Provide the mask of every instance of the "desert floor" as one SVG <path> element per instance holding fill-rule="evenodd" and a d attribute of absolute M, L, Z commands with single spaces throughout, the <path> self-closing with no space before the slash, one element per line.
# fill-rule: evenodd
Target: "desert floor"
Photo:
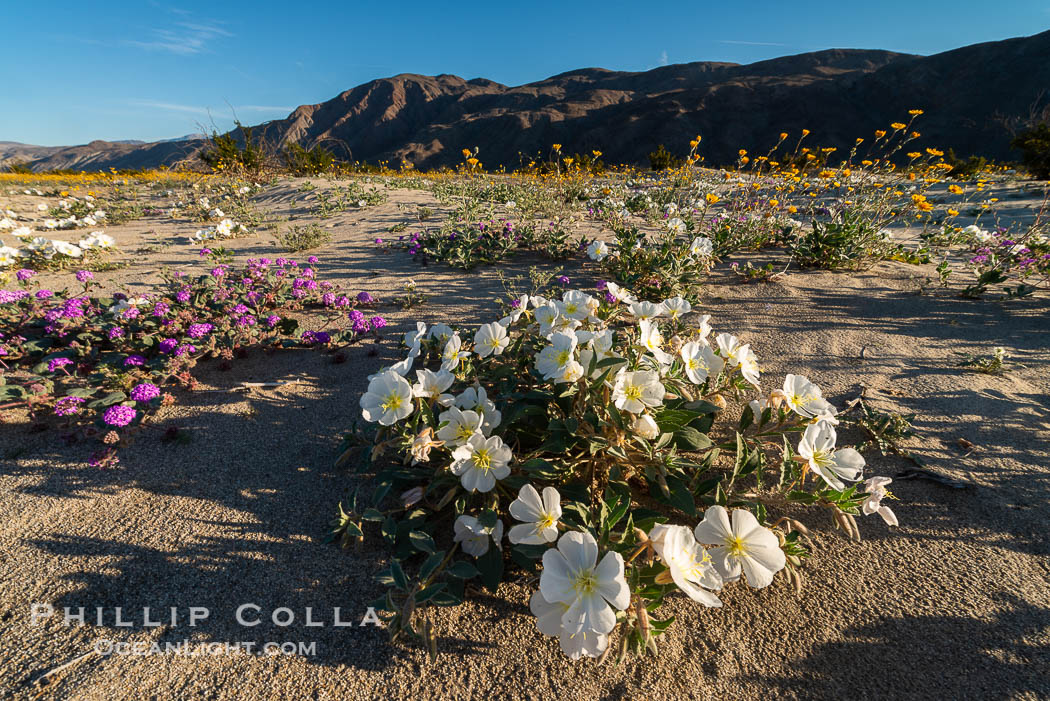
<path fill-rule="evenodd" d="M 318 250 L 320 276 L 378 296 L 390 327 L 382 344 L 351 348 L 348 363 L 309 350 L 257 353 L 222 373 L 211 360 L 197 368 L 203 386 L 160 414 L 111 471 L 87 466 L 84 445 L 63 447 L 52 432 L 34 433 L 16 419 L 0 426 L 0 692 L 16 698 L 572 698 L 1050 698 L 1050 323 L 1046 294 L 1016 301 L 966 300 L 936 286 L 933 267 L 886 262 L 860 274 L 791 270 L 777 283 L 743 282 L 719 265 L 701 307 L 717 331 L 730 331 L 753 344 L 768 382 L 776 386 L 787 371 L 808 375 L 838 407 L 860 395 L 875 409 L 915 414 L 916 437 L 906 444 L 934 470 L 967 484 L 962 490 L 927 481 L 894 481 L 899 528 L 888 528 L 875 515 L 861 521 L 862 543 L 846 540 L 823 513 L 805 515 L 818 547 L 807 565 L 807 585 L 797 598 L 782 578 L 766 589 L 726 588 L 721 609 L 702 609 L 680 595 L 667 606 L 678 621 L 661 640 L 660 657 L 599 665 L 571 662 L 536 629 L 527 604 L 533 586 L 521 580 L 438 613 L 441 657 L 431 665 L 422 649 L 390 644 L 380 628 L 332 626 L 334 606 L 356 622 L 383 589 L 372 579 L 387 558 L 378 537 L 345 551 L 322 541 L 338 504 L 364 477 L 333 468 L 340 434 L 355 420 L 368 374 L 401 358 L 396 340 L 416 319 L 474 325 L 497 318 L 498 273 L 523 274 L 530 265 L 560 266 L 576 287 L 591 287 L 600 273 L 589 261 L 560 265 L 521 258 L 506 266 L 461 272 L 434 263 L 423 269 L 402 252 L 380 252 L 373 243 L 421 202 L 439 207 L 426 192 L 391 189 L 388 203 L 318 221 L 333 231 L 333 241 Z M 198 266 L 196 249 L 186 238 L 198 225 L 155 217 L 108 228 L 133 266 L 96 276 L 107 285 L 147 289 L 163 266 Z M 96 641 L 316 642 L 316 655 L 87 656 L 42 686 L 33 683 L 44 673 L 89 652 Z M 257 206 L 279 217 L 315 222 L 297 183 L 280 182 L 256 195 Z M 1001 377 L 961 368 L 961 354 L 987 354 L 1004 345 L 1012 363 Z M 59 615 L 31 624 L 33 603 L 87 609 L 87 626 L 63 626 Z M 268 233 L 226 242 L 239 258 L 281 255 Z M 430 297 L 428 303 L 405 312 L 391 301 L 410 278 Z M 910 462 L 869 452 L 867 474 L 898 475 Z M 178 626 L 143 627 L 145 605 L 157 612 L 179 607 Z M 260 626 L 239 627 L 233 613 L 244 602 L 260 605 Z M 172 424 L 190 432 L 187 444 L 163 444 L 159 435 Z M 268 614 L 278 607 L 292 608 L 297 620 L 288 627 L 272 626 Z M 298 381 L 273 389 L 236 390 L 242 381 Z M 190 606 L 207 607 L 212 615 L 194 628 L 186 620 Z M 112 607 L 121 607 L 132 627 L 113 626 Z M 107 609 L 104 626 L 91 625 L 95 607 Z M 732 257 L 763 264 L 776 253 Z M 307 606 L 322 627 L 303 626 Z M 19 195 L 13 204 L 29 207 L 34 199 Z"/>

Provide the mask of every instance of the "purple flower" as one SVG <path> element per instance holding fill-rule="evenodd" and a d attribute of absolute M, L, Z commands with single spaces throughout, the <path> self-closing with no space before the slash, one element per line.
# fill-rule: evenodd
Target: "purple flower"
<path fill-rule="evenodd" d="M 375 240 L 375 244 L 378 245 L 382 245 L 384 242 L 382 238 L 376 238 Z"/>
<path fill-rule="evenodd" d="M 185 344 L 178 347 L 175 352 L 176 357 L 181 357 L 187 354 L 191 354 L 196 352 L 196 347 L 190 344 Z"/>
<path fill-rule="evenodd" d="M 348 312 L 348 318 L 355 324 L 364 320 L 364 314 L 360 311 L 355 309 Z"/>
<path fill-rule="evenodd" d="M 616 303 L 618 301 L 616 296 L 609 292 L 605 292 L 605 299 L 607 303 L 612 304 Z"/>
<path fill-rule="evenodd" d="M 76 280 L 82 283 L 85 283 L 93 279 L 94 277 L 92 272 L 87 270 L 80 270 L 75 274 Z"/>
<path fill-rule="evenodd" d="M 316 264 L 319 262 L 319 258 L 316 256 L 309 256 L 307 260 L 308 260 L 308 263 L 312 264 Z"/>
<path fill-rule="evenodd" d="M 103 421 L 108 425 L 118 427 L 126 426 L 132 422 L 138 414 L 134 408 L 122 405 L 115 405 L 108 408 L 103 415 Z"/>
<path fill-rule="evenodd" d="M 156 317 L 162 317 L 166 315 L 170 310 L 169 305 L 163 302 L 157 302 L 154 307 L 152 315 Z"/>
<path fill-rule="evenodd" d="M 334 294 L 329 292 L 322 295 L 321 301 L 324 306 L 330 306 L 334 305 L 336 298 Z"/>
<path fill-rule="evenodd" d="M 212 269 L 210 273 L 212 276 L 217 278 L 222 277 L 227 273 L 224 267 L 220 266 Z"/>
<path fill-rule="evenodd" d="M 378 330 L 384 328 L 387 324 L 386 320 L 381 316 L 373 316 L 370 320 L 371 325 L 374 330 Z"/>
<path fill-rule="evenodd" d="M 157 385 L 150 383 L 141 383 L 133 387 L 129 395 L 131 399 L 137 402 L 144 402 L 152 400 L 160 395 L 160 390 Z"/>
<path fill-rule="evenodd" d="M 238 326 L 254 326 L 256 323 L 256 318 L 251 315 L 246 315 L 239 318 L 236 322 Z"/>
<path fill-rule="evenodd" d="M 42 289 L 37 291 L 35 295 L 36 298 L 41 300 L 49 298 L 53 296 L 53 292 L 49 289 Z"/>
<path fill-rule="evenodd" d="M 181 303 L 185 303 L 189 301 L 191 297 L 189 290 L 185 289 L 181 289 L 176 295 L 176 300 Z"/>
<path fill-rule="evenodd" d="M 239 303 L 232 308 L 231 312 L 234 314 L 243 315 L 248 313 L 252 310 L 248 307 L 242 303 Z"/>
<path fill-rule="evenodd" d="M 74 364 L 72 359 L 65 357 L 60 357 L 58 358 L 54 358 L 49 361 L 47 366 L 48 372 L 54 373 L 59 368 L 64 366 Z"/>
<path fill-rule="evenodd" d="M 16 278 L 20 281 L 27 281 L 35 275 L 35 271 L 28 269 L 21 269 L 16 272 Z"/>
<path fill-rule="evenodd" d="M 266 320 L 267 325 L 271 328 L 275 326 L 281 321 L 281 317 L 277 315 L 270 315 Z"/>
<path fill-rule="evenodd" d="M 559 284 L 564 285 L 569 285 L 570 281 L 570 279 L 566 276 L 562 275 L 557 277 L 556 280 Z"/>
<path fill-rule="evenodd" d="M 187 333 L 191 338 L 198 339 L 204 336 L 212 331 L 214 327 L 211 323 L 198 323 L 189 325 Z"/>
<path fill-rule="evenodd" d="M 0 290 L 0 302 L 5 304 L 23 299 L 28 296 L 28 292 L 24 290 L 17 290 L 13 291 L 5 290 Z"/>
<path fill-rule="evenodd" d="M 67 396 L 57 401 L 54 408 L 55 415 L 64 417 L 78 414 L 81 410 L 81 405 L 85 402 L 84 398 L 72 396 Z"/>
<path fill-rule="evenodd" d="M 211 254 L 212 253 L 211 249 L 205 247 L 205 248 L 200 249 L 199 254 L 200 257 L 204 257 Z"/>
<path fill-rule="evenodd" d="M 357 298 L 358 302 L 365 304 L 372 303 L 376 301 L 374 297 L 370 293 L 363 291 L 357 294 Z"/>
<path fill-rule="evenodd" d="M 596 289 L 600 291 L 606 290 L 608 286 L 608 282 L 604 280 L 599 280 L 596 285 Z"/>
<path fill-rule="evenodd" d="M 136 354 L 132 354 L 125 359 L 123 363 L 124 367 L 142 366 L 145 362 L 145 358 L 143 356 Z"/>
<path fill-rule="evenodd" d="M 137 307 L 129 307 L 121 313 L 122 318 L 127 320 L 131 320 L 137 318 L 140 314 L 140 313 Z"/>
<path fill-rule="evenodd" d="M 124 328 L 120 327 L 111 327 L 108 332 L 108 338 L 111 340 L 116 340 L 123 337 L 125 334 Z"/>
<path fill-rule="evenodd" d="M 163 340 L 158 344 L 158 348 L 161 353 L 166 354 L 170 353 L 178 344 L 177 340 L 173 338 L 168 338 Z"/>

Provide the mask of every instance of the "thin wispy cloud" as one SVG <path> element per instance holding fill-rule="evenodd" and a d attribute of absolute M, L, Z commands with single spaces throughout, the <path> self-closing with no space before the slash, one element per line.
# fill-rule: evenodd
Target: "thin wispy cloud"
<path fill-rule="evenodd" d="M 789 46 L 788 44 L 775 42 L 762 42 L 738 40 L 721 40 L 717 43 L 736 45 L 763 46 L 772 46 L 785 47 Z"/>
<path fill-rule="evenodd" d="M 207 52 L 216 40 L 235 36 L 215 22 L 176 22 L 167 28 L 152 29 L 152 40 L 125 40 L 124 44 L 147 50 L 167 52 L 179 55 L 192 55 Z"/>
<path fill-rule="evenodd" d="M 659 63 L 660 66 L 664 66 L 668 65 L 669 58 L 666 50 L 661 52 Z"/>
<path fill-rule="evenodd" d="M 128 101 L 131 106 L 206 116 L 210 116 L 214 112 L 210 107 L 142 99 L 134 99 Z M 222 107 L 215 110 L 220 113 L 231 109 L 235 112 L 270 113 L 289 113 L 296 108 L 288 106 L 264 105 L 241 105 L 233 106 L 226 104 Z"/>

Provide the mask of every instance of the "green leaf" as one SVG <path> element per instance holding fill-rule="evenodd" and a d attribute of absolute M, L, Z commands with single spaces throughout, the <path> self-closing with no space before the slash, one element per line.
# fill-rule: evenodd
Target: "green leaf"
<path fill-rule="evenodd" d="M 502 580 L 504 565 L 502 550 L 490 544 L 488 551 L 477 559 L 477 566 L 481 575 L 481 581 L 485 588 L 493 592 L 497 590 Z"/>
<path fill-rule="evenodd" d="M 686 426 L 675 433 L 676 443 L 677 447 L 683 450 L 698 451 L 711 447 L 713 443 L 709 437 L 694 428 L 690 426 Z"/>
<path fill-rule="evenodd" d="M 415 601 L 418 603 L 422 603 L 434 598 L 436 596 L 446 588 L 446 584 L 443 581 L 429 586 L 421 590 L 415 594 Z"/>
<path fill-rule="evenodd" d="M 409 540 L 413 547 L 420 551 L 433 554 L 437 551 L 436 545 L 430 535 L 422 531 L 414 530 L 408 533 Z"/>
<path fill-rule="evenodd" d="M 467 561 L 457 561 L 451 565 L 445 570 L 448 575 L 460 579 L 467 580 L 478 576 L 481 572 L 473 565 Z"/>
<path fill-rule="evenodd" d="M 398 560 L 391 560 L 390 572 L 394 582 L 395 586 L 402 590 L 408 590 L 408 579 Z"/>

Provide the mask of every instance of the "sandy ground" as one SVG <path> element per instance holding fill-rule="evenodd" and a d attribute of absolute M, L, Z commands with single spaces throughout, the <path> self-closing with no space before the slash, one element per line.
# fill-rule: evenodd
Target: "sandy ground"
<path fill-rule="evenodd" d="M 935 470 L 972 485 L 959 490 L 923 481 L 895 481 L 897 530 L 870 516 L 861 522 L 863 543 L 845 541 L 823 513 L 804 514 L 818 547 L 807 567 L 807 584 L 800 598 L 781 580 L 758 592 L 736 585 L 723 592 L 723 609 L 702 609 L 680 595 L 667 605 L 678 621 L 662 640 L 660 656 L 616 666 L 569 662 L 536 628 L 526 605 L 533 585 L 517 580 L 437 615 L 442 656 L 432 665 L 420 649 L 388 645 L 385 632 L 369 626 L 336 627 L 332 609 L 357 622 L 383 589 L 372 580 L 387 558 L 377 536 L 347 551 L 321 542 L 338 503 L 363 479 L 332 468 L 339 435 L 356 417 L 366 374 L 399 358 L 394 339 L 415 319 L 475 324 L 496 316 L 490 299 L 501 291 L 495 268 L 462 273 L 435 264 L 422 269 L 402 254 L 379 254 L 371 242 L 407 216 L 398 206 L 433 201 L 418 191 L 392 190 L 387 204 L 326 219 L 335 240 L 318 251 L 322 275 L 390 301 L 411 278 L 431 297 L 427 305 L 405 312 L 389 302 L 379 306 L 392 331 L 378 347 L 353 347 L 347 363 L 311 351 L 258 352 L 225 373 L 206 361 L 200 367 L 202 391 L 186 394 L 124 453 L 120 469 L 101 471 L 84 465 L 85 446 L 61 447 L 53 432 L 31 433 L 18 421 L 0 427 L 0 691 L 15 698 L 484 698 L 867 698 L 1050 699 L 1050 503 L 1050 327 L 1045 296 L 1013 302 L 967 301 L 941 290 L 918 294 L 933 269 L 888 263 L 859 274 L 791 271 L 780 283 L 743 283 L 716 271 L 703 306 L 717 330 L 735 332 L 754 345 L 768 383 L 778 384 L 786 371 L 807 374 L 839 406 L 861 394 L 876 409 L 916 414 L 917 438 L 906 444 Z M 188 265 L 197 251 L 184 240 L 197 226 L 153 218 L 110 229 L 137 265 L 97 276 L 108 284 L 151 284 L 161 265 Z M 89 652 L 99 641 L 317 643 L 314 655 L 88 656 L 41 688 L 33 684 L 43 673 Z M 258 205 L 280 218 L 310 215 L 295 187 L 280 184 L 257 197 Z M 960 353 L 988 354 L 1001 344 L 1013 360 L 1005 376 L 982 375 L 959 367 Z M 87 626 L 63 626 L 60 613 L 32 625 L 32 603 L 86 609 Z M 229 241 L 240 257 L 279 254 L 267 235 Z M 895 475 L 912 465 L 900 458 L 868 453 L 868 474 Z M 233 613 L 245 602 L 259 605 L 260 626 L 238 626 Z M 593 284 L 597 272 L 590 264 L 572 263 L 565 271 L 581 286 Z M 242 381 L 300 380 L 275 390 L 230 391 Z M 166 444 L 157 439 L 169 425 L 189 430 L 189 444 Z M 286 628 L 271 624 L 270 612 L 289 607 L 297 619 Z M 190 606 L 209 608 L 211 617 L 190 628 L 187 620 Z M 143 627 L 142 608 L 148 606 L 165 625 Z M 120 607 L 132 627 L 115 626 L 113 607 Z M 538 261 L 520 260 L 506 268 L 519 273 Z M 322 627 L 304 626 L 307 607 Z M 96 606 L 105 609 L 103 625 L 93 625 Z M 177 607 L 177 625 L 170 625 L 168 607 Z"/>

